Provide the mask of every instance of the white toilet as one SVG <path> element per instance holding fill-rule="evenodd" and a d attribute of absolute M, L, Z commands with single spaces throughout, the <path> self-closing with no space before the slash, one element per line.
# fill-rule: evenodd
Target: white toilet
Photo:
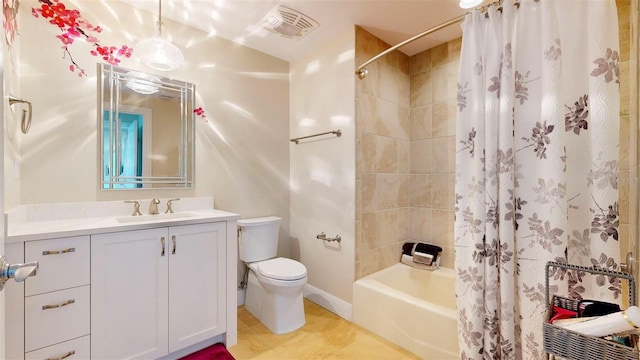
<path fill-rule="evenodd" d="M 247 264 L 249 271 L 245 300 L 245 307 L 275 334 L 284 334 L 295 330 L 305 325 L 305 320 L 302 289 L 307 280 L 307 271 L 305 266 L 297 261 L 281 257 L 276 257 L 277 253 L 279 227 L 282 219 L 274 216 L 238 220 L 239 236 L 239 258 Z"/>

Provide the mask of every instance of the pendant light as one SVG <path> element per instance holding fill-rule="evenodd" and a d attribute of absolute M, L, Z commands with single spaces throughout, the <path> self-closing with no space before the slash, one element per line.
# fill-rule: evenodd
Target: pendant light
<path fill-rule="evenodd" d="M 484 1 L 482 0 L 460 0 L 459 4 L 459 8 L 460 7 L 464 9 L 470 9 L 475 7 L 479 5 Z"/>
<path fill-rule="evenodd" d="M 141 60 L 144 63 L 151 68 L 162 71 L 170 71 L 176 69 L 181 66 L 184 61 L 184 57 L 181 51 L 169 41 L 162 37 L 162 26 L 164 25 L 162 21 L 162 0 L 159 0 L 158 21 L 157 20 L 158 31 L 153 37 L 140 41 L 137 45 L 135 52 Z"/>

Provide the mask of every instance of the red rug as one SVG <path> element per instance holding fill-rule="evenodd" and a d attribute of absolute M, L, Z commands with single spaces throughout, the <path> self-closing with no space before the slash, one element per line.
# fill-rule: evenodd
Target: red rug
<path fill-rule="evenodd" d="M 213 345 L 191 354 L 184 357 L 179 360 L 235 360 L 235 358 L 228 352 L 223 343 L 218 343 Z"/>

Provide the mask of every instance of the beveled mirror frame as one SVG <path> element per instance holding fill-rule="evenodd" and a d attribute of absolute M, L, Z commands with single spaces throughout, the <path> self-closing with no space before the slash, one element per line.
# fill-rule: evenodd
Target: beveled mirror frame
<path fill-rule="evenodd" d="M 192 189 L 194 185 L 195 159 L 195 84 L 143 73 L 106 64 L 98 64 L 98 110 L 97 119 L 99 142 L 98 140 L 99 187 L 104 190 L 176 189 Z M 179 129 L 173 138 L 167 139 L 171 148 L 175 140 L 175 153 L 154 153 L 149 144 L 138 144 L 137 148 L 144 149 L 135 154 L 140 163 L 139 170 L 133 175 L 123 176 L 123 160 L 121 150 L 123 149 L 120 113 L 130 113 L 132 108 L 136 108 L 137 104 L 121 103 L 126 92 L 144 100 L 154 95 L 157 100 L 175 101 L 179 115 L 175 121 L 179 123 Z M 168 113 L 163 110 L 141 106 L 138 114 L 142 119 L 142 123 L 152 125 L 144 132 L 146 125 L 140 125 L 141 131 L 149 138 L 153 137 L 152 129 L 162 125 L 160 117 Z M 170 164 L 171 173 L 153 173 L 150 163 L 168 159 L 177 159 L 177 164 Z M 141 93 L 134 92 L 131 88 L 132 84 L 142 86 Z M 145 94 L 145 89 L 150 90 L 154 94 Z M 116 174 L 110 169 L 120 169 Z M 107 125 L 109 133 L 104 132 Z M 154 111 L 158 112 L 157 116 L 153 116 Z"/>

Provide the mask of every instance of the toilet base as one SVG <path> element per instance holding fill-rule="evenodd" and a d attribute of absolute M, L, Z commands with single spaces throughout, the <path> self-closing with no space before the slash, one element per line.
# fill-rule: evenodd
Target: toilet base
<path fill-rule="evenodd" d="M 252 270 L 249 274 L 246 294 L 245 299 L 245 308 L 257 318 L 271 331 L 275 334 L 283 334 L 297 330 L 305 324 L 305 318 L 302 288 L 296 290 L 285 288 L 278 291 L 270 291 L 261 285 Z"/>

